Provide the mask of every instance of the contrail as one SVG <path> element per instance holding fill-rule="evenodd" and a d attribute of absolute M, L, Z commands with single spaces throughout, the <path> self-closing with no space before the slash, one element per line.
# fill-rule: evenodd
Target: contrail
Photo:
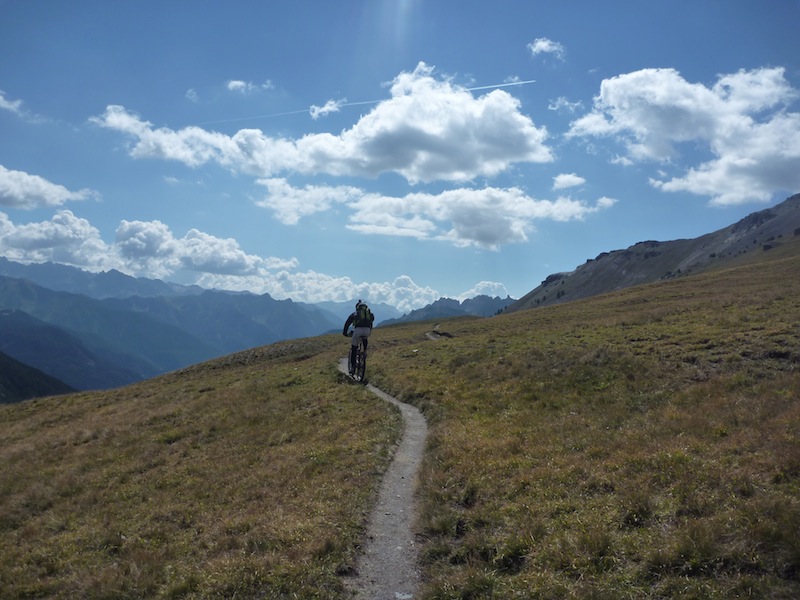
<path fill-rule="evenodd" d="M 477 87 L 467 88 L 467 91 L 476 91 L 478 90 L 489 89 L 507 87 L 524 85 L 534 83 L 537 81 L 535 80 L 526 80 L 524 81 L 517 81 L 500 84 L 486 85 Z"/>
<path fill-rule="evenodd" d="M 199 123 L 196 125 L 209 125 L 272 118 L 306 113 L 310 113 L 310 109 L 297 110 L 245 117 L 208 121 Z M 466 88 L 466 91 L 474 91 L 525 85 L 535 83 L 537 80 L 526 80 Z M 365 105 L 376 104 L 385 100 L 384 98 L 379 100 L 375 100 L 352 102 L 346 102 L 338 105 L 338 108 Z"/>

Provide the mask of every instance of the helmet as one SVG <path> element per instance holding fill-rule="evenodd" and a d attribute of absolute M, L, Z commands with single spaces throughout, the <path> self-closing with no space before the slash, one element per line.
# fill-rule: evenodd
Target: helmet
<path fill-rule="evenodd" d="M 359 299 L 356 304 L 355 307 L 357 310 L 363 303 L 361 299 L 360 299 Z"/>

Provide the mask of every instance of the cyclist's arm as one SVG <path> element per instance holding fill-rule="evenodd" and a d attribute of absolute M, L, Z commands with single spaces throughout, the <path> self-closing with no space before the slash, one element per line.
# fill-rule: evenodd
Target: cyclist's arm
<path fill-rule="evenodd" d="M 345 337 L 348 333 L 348 329 L 355 319 L 355 314 L 351 314 L 346 321 L 344 325 L 343 332 L 342 332 Z"/>

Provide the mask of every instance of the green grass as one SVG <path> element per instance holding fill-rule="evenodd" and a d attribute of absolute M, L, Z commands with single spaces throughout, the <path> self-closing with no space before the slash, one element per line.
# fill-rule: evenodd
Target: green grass
<path fill-rule="evenodd" d="M 421 408 L 429 421 L 428 445 L 421 475 L 419 529 L 424 599 L 537 598 L 794 598 L 800 594 L 800 261 L 794 242 L 735 268 L 623 291 L 593 299 L 490 318 L 442 321 L 436 341 L 425 336 L 436 322 L 375 329 L 367 375 L 377 386 Z M 401 425 L 397 411 L 339 376 L 335 363 L 348 349 L 341 336 L 325 336 L 256 349 L 115 391 L 44 399 L 0 409 L 0 588 L 8 598 L 342 598 L 364 534 L 364 522 Z"/>

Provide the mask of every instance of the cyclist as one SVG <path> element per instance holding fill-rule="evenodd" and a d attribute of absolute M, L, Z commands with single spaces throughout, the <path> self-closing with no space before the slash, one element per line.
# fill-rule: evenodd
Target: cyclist
<path fill-rule="evenodd" d="M 368 342 L 368 338 L 371 332 L 374 320 L 374 316 L 366 303 L 359 299 L 355 307 L 355 311 L 349 316 L 344 325 L 343 332 L 344 336 L 352 336 L 351 347 L 349 358 L 349 372 L 352 376 L 355 371 L 355 367 L 357 348 L 359 343 L 363 338 L 364 344 L 364 349 L 365 355 Z M 352 324 L 354 328 L 352 333 L 348 333 L 348 329 Z"/>

